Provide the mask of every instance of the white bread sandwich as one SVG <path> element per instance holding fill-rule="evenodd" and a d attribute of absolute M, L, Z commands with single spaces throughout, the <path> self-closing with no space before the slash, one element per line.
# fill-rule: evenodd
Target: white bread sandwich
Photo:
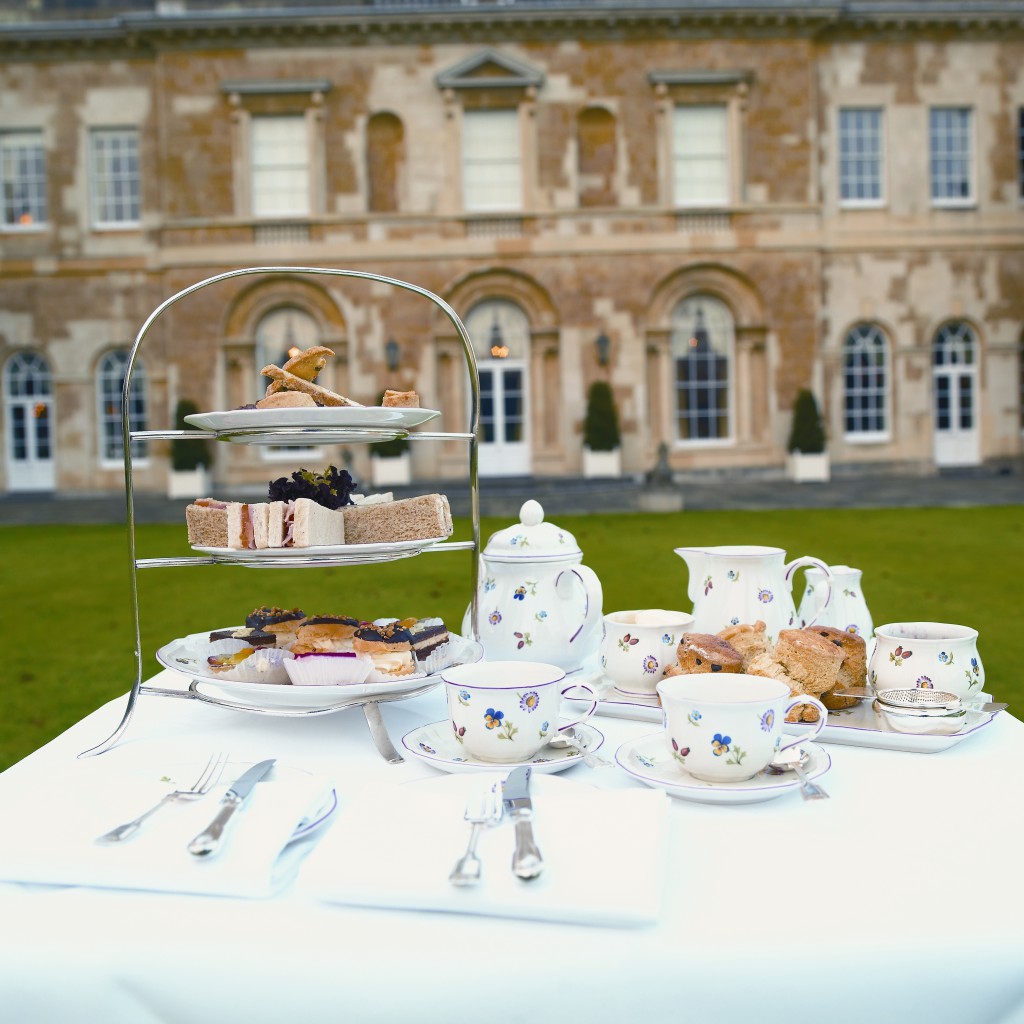
<path fill-rule="evenodd" d="M 319 504 L 308 498 L 299 498 L 292 501 L 273 501 L 268 504 L 268 546 L 275 548 L 287 547 L 302 548 L 327 545 L 345 544 L 345 518 L 342 509 L 333 510 Z"/>
<path fill-rule="evenodd" d="M 189 542 L 192 546 L 237 549 L 261 549 L 268 547 L 268 503 L 226 502 L 211 498 L 199 498 L 186 508 L 186 520 Z"/>
<path fill-rule="evenodd" d="M 268 514 L 269 506 L 267 502 L 253 504 L 233 502 L 229 503 L 227 511 L 228 529 L 228 547 L 232 549 L 264 549 L 268 547 Z"/>

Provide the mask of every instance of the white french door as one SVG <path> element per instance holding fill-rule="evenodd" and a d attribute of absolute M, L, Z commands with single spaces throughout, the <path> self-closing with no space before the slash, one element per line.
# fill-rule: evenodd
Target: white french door
<path fill-rule="evenodd" d="M 480 422 L 479 471 L 481 476 L 503 476 L 524 475 L 530 472 L 530 451 L 527 434 L 526 367 L 524 363 L 502 363 L 485 365 L 479 369 L 480 391 Z"/>
<path fill-rule="evenodd" d="M 50 372 L 45 360 L 38 354 L 19 352 L 9 360 L 4 370 L 4 398 L 6 449 L 5 455 L 7 490 L 12 492 L 51 491 L 55 486 L 55 466 L 53 446 L 53 423 L 54 413 Z"/>
<path fill-rule="evenodd" d="M 953 323 L 944 326 L 937 335 L 933 349 L 933 439 L 935 464 L 940 467 L 948 467 L 978 465 L 980 459 L 980 440 L 978 422 L 978 381 L 974 333 L 967 324 Z"/>

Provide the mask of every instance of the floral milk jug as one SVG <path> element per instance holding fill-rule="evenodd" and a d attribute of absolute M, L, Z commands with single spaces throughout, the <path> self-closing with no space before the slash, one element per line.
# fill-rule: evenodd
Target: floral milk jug
<path fill-rule="evenodd" d="M 827 608 L 823 607 L 828 588 L 825 574 L 817 568 L 807 568 L 805 580 L 805 591 L 798 610 L 798 619 L 803 625 L 816 618 L 816 624 L 829 626 L 862 636 L 867 643 L 871 642 L 874 631 L 873 622 L 861 586 L 862 571 L 845 565 L 832 565 L 831 598 Z"/>
<path fill-rule="evenodd" d="M 544 510 L 536 500 L 527 500 L 520 509 L 520 522 L 492 535 L 482 553 L 477 592 L 479 637 L 487 660 L 518 660 L 553 664 L 568 672 L 579 669 L 587 658 L 596 655 L 603 634 L 602 587 L 595 573 L 582 563 L 582 552 L 572 534 L 544 520 Z M 463 620 L 463 635 L 471 635 L 471 605 Z"/>
<path fill-rule="evenodd" d="M 820 613 L 828 609 L 831 599 L 831 571 L 828 565 L 819 559 L 806 555 L 786 563 L 786 552 L 779 548 L 749 545 L 677 548 L 675 552 L 686 561 L 689 570 L 688 595 L 693 603 L 694 632 L 715 634 L 731 625 L 764 621 L 768 638 L 774 643 L 780 630 L 799 626 L 792 591 L 794 571 L 801 566 L 815 567 L 825 576 Z M 807 625 L 821 620 L 815 616 Z"/>

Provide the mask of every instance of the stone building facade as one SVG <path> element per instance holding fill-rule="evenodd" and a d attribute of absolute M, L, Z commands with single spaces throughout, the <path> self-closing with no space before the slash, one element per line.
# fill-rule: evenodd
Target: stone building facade
<path fill-rule="evenodd" d="M 131 345 L 153 310 L 185 288 L 236 268 L 344 267 L 410 282 L 443 298 L 467 324 L 479 362 L 483 404 L 481 475 L 580 473 L 587 393 L 594 380 L 610 382 L 620 417 L 624 473 L 649 471 L 663 443 L 675 472 L 781 468 L 797 390 L 810 387 L 822 408 L 833 467 L 926 472 L 1020 455 L 1024 276 L 1024 4 L 840 3 L 646 4 L 379 2 L 332 7 L 194 4 L 75 4 L 75 21 L 46 3 L 31 21 L 11 8 L 0 20 L 0 371 L 3 380 L 0 486 L 8 490 L 106 491 L 121 486 L 120 387 Z M 387 388 L 415 388 L 443 431 L 466 429 L 468 380 L 457 333 L 438 305 L 380 282 L 275 270 L 209 285 L 168 306 L 149 329 L 133 369 L 133 415 L 138 429 L 167 429 L 182 397 L 205 409 L 231 409 L 263 394 L 259 368 L 294 345 L 325 344 L 335 351 L 324 382 L 369 405 Z M 263 482 L 295 455 L 255 447 L 215 453 L 215 477 L 222 492 Z M 412 445 L 414 472 L 426 480 L 465 474 L 465 445 Z M 167 441 L 140 442 L 135 486 L 159 491 L 167 476 Z M 328 447 L 307 453 L 307 461 L 347 462 L 357 477 L 369 471 L 366 449 Z"/>

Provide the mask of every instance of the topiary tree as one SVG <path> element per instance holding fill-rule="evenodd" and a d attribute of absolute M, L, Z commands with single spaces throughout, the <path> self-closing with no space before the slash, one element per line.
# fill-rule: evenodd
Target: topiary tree
<path fill-rule="evenodd" d="M 787 449 L 789 453 L 798 452 L 805 454 L 817 454 L 825 452 L 826 438 L 823 422 L 813 393 L 807 389 L 802 389 L 798 392 L 794 405 L 793 417 Z"/>
<path fill-rule="evenodd" d="M 592 451 L 611 451 L 619 447 L 621 438 L 617 412 L 611 387 L 606 381 L 595 381 L 591 386 L 588 393 L 586 416 L 584 424 L 584 443 Z"/>
<path fill-rule="evenodd" d="M 171 442 L 171 458 L 172 468 L 176 471 L 190 471 L 202 466 L 210 466 L 212 461 L 208 439 L 200 438 L 174 438 Z M 175 411 L 175 430 L 193 430 L 196 429 L 185 421 L 185 417 L 200 412 L 198 405 L 187 399 L 180 399 L 177 403 Z"/>

